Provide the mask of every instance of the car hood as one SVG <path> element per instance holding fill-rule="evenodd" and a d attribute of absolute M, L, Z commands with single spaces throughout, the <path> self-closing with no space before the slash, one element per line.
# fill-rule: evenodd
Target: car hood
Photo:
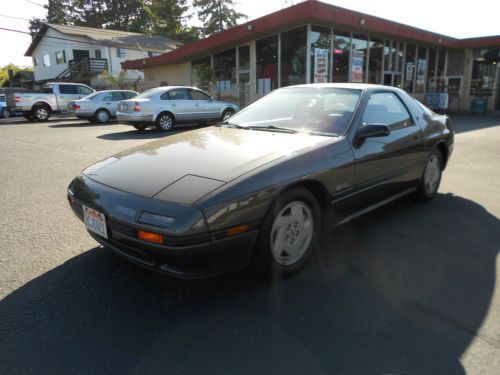
<path fill-rule="evenodd" d="M 211 127 L 176 134 L 117 154 L 84 170 L 85 175 L 101 183 L 130 193 L 179 203 L 190 204 L 228 182 L 260 166 L 303 149 L 313 147 L 332 138 L 302 134 L 294 134 L 229 128 L 225 127 Z"/>

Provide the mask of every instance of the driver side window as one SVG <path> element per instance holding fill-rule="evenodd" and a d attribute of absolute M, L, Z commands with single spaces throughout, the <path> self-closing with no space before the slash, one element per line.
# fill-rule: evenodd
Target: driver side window
<path fill-rule="evenodd" d="M 371 95 L 369 99 L 363 115 L 362 122 L 363 125 L 378 124 L 383 124 L 388 126 L 391 130 L 395 130 L 407 127 L 412 125 L 411 116 L 399 98 L 393 93 L 386 92 L 384 93 L 376 93 Z"/>

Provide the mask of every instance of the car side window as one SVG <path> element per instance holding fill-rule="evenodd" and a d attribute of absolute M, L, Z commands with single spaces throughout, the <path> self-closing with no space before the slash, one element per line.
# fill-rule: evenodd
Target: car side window
<path fill-rule="evenodd" d="M 122 92 L 122 94 L 125 100 L 130 99 L 136 96 L 137 96 L 137 94 L 133 92 Z"/>
<path fill-rule="evenodd" d="M 62 94 L 78 94 L 78 90 L 76 89 L 80 86 L 72 85 L 60 85 L 59 88 L 59 92 Z"/>
<path fill-rule="evenodd" d="M 189 98 L 186 90 L 184 89 L 173 89 L 168 91 L 161 96 L 161 99 L 166 100 L 188 100 Z"/>
<path fill-rule="evenodd" d="M 93 92 L 90 88 L 82 86 L 76 86 L 78 95 L 79 94 L 88 95 L 92 93 Z"/>
<path fill-rule="evenodd" d="M 201 91 L 197 90 L 190 90 L 190 94 L 191 100 L 210 100 L 210 96 L 209 96 Z"/>
<path fill-rule="evenodd" d="M 395 130 L 407 127 L 412 125 L 412 120 L 408 111 L 399 98 L 395 94 L 387 92 L 382 93 L 375 93 L 370 96 L 362 118 L 362 125 L 377 124 L 386 124 L 391 130 Z"/>

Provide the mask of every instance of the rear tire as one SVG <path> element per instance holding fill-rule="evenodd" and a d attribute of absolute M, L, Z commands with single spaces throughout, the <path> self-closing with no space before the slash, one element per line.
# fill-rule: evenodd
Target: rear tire
<path fill-rule="evenodd" d="M 317 247 L 321 230 L 321 221 L 320 208 L 316 199 L 310 191 L 300 186 L 287 191 L 274 202 L 263 221 L 253 259 L 253 266 L 260 272 L 270 278 L 278 278 L 292 275 L 302 267 Z"/>
<path fill-rule="evenodd" d="M 109 122 L 110 117 L 110 113 L 105 109 L 100 109 L 96 111 L 93 117 L 94 122 L 101 124 L 105 124 Z"/>
<path fill-rule="evenodd" d="M 436 148 L 429 156 L 417 189 L 414 193 L 413 196 L 417 201 L 424 202 L 432 200 L 437 194 L 439 187 L 442 175 L 442 168 L 443 164 L 441 152 Z"/>
<path fill-rule="evenodd" d="M 157 129 L 164 132 L 166 131 L 170 131 L 174 125 L 174 119 L 172 115 L 168 112 L 164 112 L 159 114 L 156 120 L 156 124 L 155 124 Z"/>
<path fill-rule="evenodd" d="M 134 128 L 139 131 L 145 131 L 147 127 L 148 126 L 144 124 L 141 124 L 137 125 L 133 125 Z"/>
<path fill-rule="evenodd" d="M 50 118 L 51 111 L 49 107 L 45 105 L 41 105 L 33 108 L 33 117 L 35 121 L 45 122 L 46 121 Z"/>
<path fill-rule="evenodd" d="M 0 117 L 5 118 L 9 118 L 11 114 L 9 108 L 5 107 L 2 110 L 1 115 Z"/>

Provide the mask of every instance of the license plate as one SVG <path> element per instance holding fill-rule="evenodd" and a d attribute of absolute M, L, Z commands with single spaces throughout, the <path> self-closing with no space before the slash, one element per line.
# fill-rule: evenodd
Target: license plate
<path fill-rule="evenodd" d="M 104 214 L 97 211 L 82 204 L 84 215 L 84 220 L 87 230 L 91 231 L 107 239 L 108 238 L 107 233 L 106 220 Z"/>

